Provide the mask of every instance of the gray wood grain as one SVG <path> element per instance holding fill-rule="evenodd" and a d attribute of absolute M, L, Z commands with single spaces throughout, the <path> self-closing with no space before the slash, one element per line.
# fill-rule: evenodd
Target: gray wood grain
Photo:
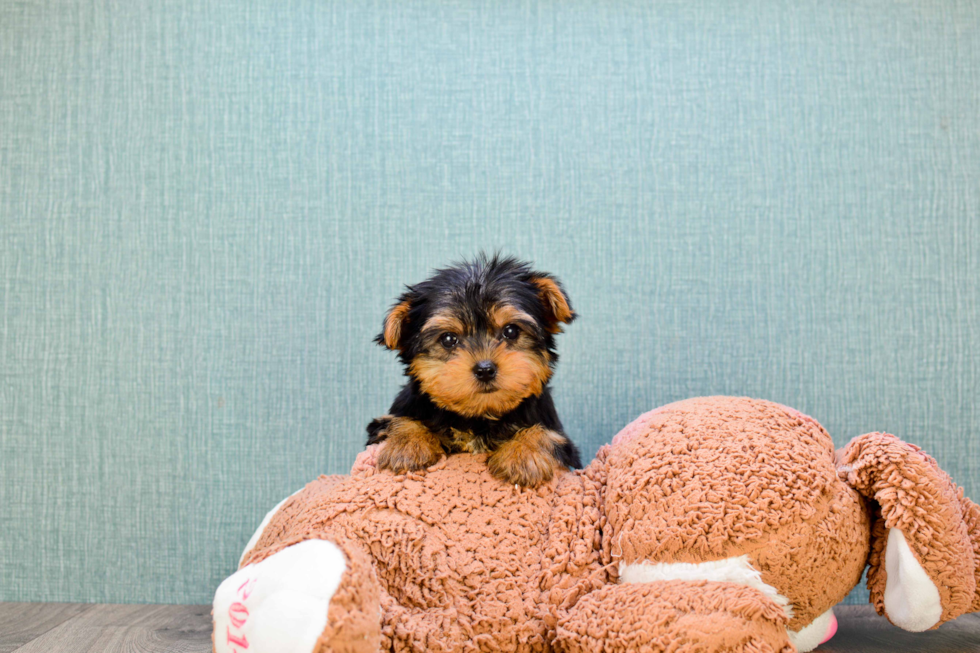
<path fill-rule="evenodd" d="M 75 617 L 92 607 L 91 605 L 74 603 L 0 603 L 0 653 L 10 653 L 66 621 Z"/>
<path fill-rule="evenodd" d="M 211 651 L 211 627 L 210 606 L 130 605 L 93 605 L 75 617 L 64 622 L 16 649 L 16 653 L 104 653 L 206 653 Z"/>
<path fill-rule="evenodd" d="M 42 604 L 0 603 L 0 653 L 87 653 L 96 651 L 110 653 L 207 653 L 211 651 L 211 627 L 210 606 Z M 819 653 L 980 653 L 980 613 L 965 615 L 933 631 L 922 633 L 909 633 L 895 627 L 874 613 L 872 606 L 840 606 L 834 610 L 839 620 L 839 633 L 827 644 L 817 649 Z"/>
<path fill-rule="evenodd" d="M 964 615 L 939 627 L 935 630 L 922 633 L 911 633 L 895 627 L 884 618 L 877 615 L 871 605 L 863 606 L 839 606 L 834 608 L 839 624 L 838 634 L 826 644 L 816 649 L 820 653 L 972 653 L 980 652 L 980 613 Z"/>

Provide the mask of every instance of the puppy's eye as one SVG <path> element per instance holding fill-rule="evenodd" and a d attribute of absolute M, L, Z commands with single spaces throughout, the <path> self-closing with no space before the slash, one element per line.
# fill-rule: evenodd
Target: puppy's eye
<path fill-rule="evenodd" d="M 441 335 L 439 339 L 440 344 L 447 349 L 452 349 L 457 344 L 458 340 L 457 336 L 454 334 L 448 332 Z"/>
<path fill-rule="evenodd" d="M 507 324 L 502 330 L 502 335 L 505 339 L 510 340 L 514 340 L 519 336 L 520 332 L 519 328 L 512 324 Z"/>

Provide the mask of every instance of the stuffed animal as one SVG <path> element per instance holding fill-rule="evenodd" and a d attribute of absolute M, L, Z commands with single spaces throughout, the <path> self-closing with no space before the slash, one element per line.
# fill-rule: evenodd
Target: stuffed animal
<path fill-rule="evenodd" d="M 221 653 L 426 651 L 711 652 L 787 653 L 813 650 L 837 628 L 831 609 L 858 583 L 866 566 L 871 599 L 879 613 L 906 630 L 925 631 L 980 607 L 980 511 L 925 452 L 882 432 L 859 436 L 836 453 L 830 436 L 815 420 L 785 406 L 746 398 L 712 397 L 681 401 L 646 413 L 624 428 L 585 469 L 564 473 L 534 490 L 501 483 L 486 471 L 485 454 L 454 454 L 422 472 L 397 476 L 377 469 L 377 445 L 359 454 L 349 476 L 323 476 L 273 508 L 247 546 L 238 571 L 221 583 L 214 598 L 214 650 Z"/>

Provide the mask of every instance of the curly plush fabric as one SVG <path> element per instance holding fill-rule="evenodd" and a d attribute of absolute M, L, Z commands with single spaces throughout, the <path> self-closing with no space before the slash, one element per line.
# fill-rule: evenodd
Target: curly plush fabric
<path fill-rule="evenodd" d="M 570 653 L 629 653 L 633 651 L 727 653 L 790 653 L 795 651 L 787 637 L 787 618 L 781 609 L 757 590 L 733 583 L 692 582 L 675 581 L 656 584 L 610 585 L 582 599 L 562 622 L 558 634 L 559 648 Z M 610 605 L 618 606 L 614 615 L 604 608 Z"/>
<path fill-rule="evenodd" d="M 392 475 L 375 470 L 376 446 L 359 456 L 351 477 L 322 477 L 291 498 L 270 521 L 245 564 L 256 562 L 306 538 L 323 538 L 342 543 L 351 565 L 361 576 L 360 584 L 375 586 L 386 618 L 381 626 L 381 651 L 548 651 L 554 635 L 558 609 L 608 581 L 598 557 L 599 490 L 585 474 L 565 474 L 534 491 L 501 484 L 486 473 L 485 455 L 452 456 L 421 474 L 411 474 L 394 483 Z M 338 642 L 336 633 L 324 637 L 318 651 L 356 650 L 350 642 Z M 339 614 L 356 614 L 357 598 L 335 597 Z M 363 569 L 369 557 L 377 574 L 376 581 Z M 354 643 L 365 628 L 358 626 L 346 637 Z"/>
<path fill-rule="evenodd" d="M 777 403 L 741 398 L 707 397 L 670 404 L 638 418 L 615 438 L 607 463 L 610 470 L 605 493 L 611 556 L 623 565 L 639 562 L 690 563 L 748 554 L 753 567 L 761 571 L 764 583 L 782 588 L 792 607 L 791 629 L 797 630 L 841 600 L 860 579 L 868 551 L 868 519 L 857 493 L 837 480 L 832 439 L 815 420 Z"/>
<path fill-rule="evenodd" d="M 233 643 L 262 630 L 249 614 L 311 614 L 330 601 L 306 630 L 320 634 L 310 652 L 613 652 L 681 653 L 712 652 L 788 653 L 811 650 L 823 639 L 831 609 L 855 585 L 870 561 L 869 584 L 878 611 L 888 612 L 887 587 L 903 599 L 901 579 L 887 578 L 886 563 L 894 541 L 902 557 L 894 558 L 924 586 L 938 588 L 933 604 L 912 599 L 901 604 L 900 626 L 924 629 L 980 606 L 976 580 L 980 561 L 980 511 L 922 451 L 887 434 L 867 434 L 836 454 L 829 436 L 816 421 L 785 406 L 747 398 L 709 397 L 675 403 L 642 415 L 600 450 L 587 469 L 560 474 L 535 490 L 502 484 L 487 473 L 486 455 L 462 454 L 446 458 L 424 472 L 397 476 L 377 470 L 378 446 L 359 454 L 350 476 L 321 477 L 274 509 L 236 573 L 278 593 L 279 613 L 226 590 L 242 582 L 234 575 L 216 592 L 215 615 L 238 629 L 213 642 L 216 653 L 233 653 Z M 263 561 L 282 560 L 312 539 L 333 542 L 332 560 L 343 554 L 343 571 L 336 564 L 324 571 L 324 582 L 338 589 L 325 600 L 319 579 L 312 579 L 308 600 L 268 572 Z M 271 653 L 254 644 L 248 653 Z"/>
<path fill-rule="evenodd" d="M 963 488 L 958 488 L 958 495 L 967 529 L 970 535 L 974 556 L 974 567 L 973 571 L 977 590 L 974 595 L 971 605 L 965 612 L 975 612 L 980 611 L 980 507 L 964 496 Z"/>
<path fill-rule="evenodd" d="M 884 553 L 888 540 L 884 529 L 900 529 L 917 561 L 926 571 L 939 592 L 943 610 L 935 627 L 969 610 L 976 604 L 976 575 L 975 542 L 971 542 L 970 526 L 976 527 L 976 505 L 963 501 L 962 492 L 932 458 L 916 447 L 886 433 L 871 433 L 853 439 L 841 453 L 842 473 L 850 485 L 877 503 L 872 553 L 869 560 L 868 583 L 872 601 L 880 615 L 886 615 L 885 590 L 888 578 L 884 562 Z"/>
<path fill-rule="evenodd" d="M 614 441 L 615 451 L 609 463 L 613 469 L 607 485 L 608 518 L 616 531 L 629 531 L 631 536 L 618 553 L 625 563 L 651 558 L 682 562 L 728 557 L 743 550 L 745 543 L 762 541 L 775 528 L 819 517 L 829 505 L 836 476 L 831 437 L 816 423 L 769 402 L 746 400 L 736 402 L 705 398 L 668 405 L 635 421 Z M 774 430 L 782 437 L 773 439 Z"/>

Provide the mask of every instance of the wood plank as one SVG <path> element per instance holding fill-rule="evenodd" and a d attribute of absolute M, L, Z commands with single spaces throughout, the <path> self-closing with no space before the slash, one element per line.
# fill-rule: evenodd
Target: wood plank
<path fill-rule="evenodd" d="M 191 653 L 209 653 L 211 649 L 211 606 L 133 605 L 93 605 L 89 609 L 18 648 L 16 653 Z"/>
<path fill-rule="evenodd" d="M 0 653 L 92 653 L 207 653 L 211 651 L 211 627 L 210 606 L 39 604 L 0 603 Z M 980 613 L 965 615 L 935 630 L 924 633 L 910 633 L 897 628 L 875 614 L 871 606 L 841 606 L 834 608 L 839 620 L 839 633 L 827 644 L 817 649 L 817 653 L 961 653 L 980 652 Z"/>
<path fill-rule="evenodd" d="M 5 602 L 0 604 L 0 653 L 10 653 L 20 647 L 62 623 L 77 616 L 91 607 L 90 605 L 73 603 L 23 603 Z"/>
<path fill-rule="evenodd" d="M 980 613 L 963 615 L 935 630 L 922 633 L 910 633 L 890 624 L 884 617 L 879 617 L 871 605 L 855 606 L 835 606 L 834 611 L 838 618 L 839 628 L 837 635 L 824 645 L 813 653 L 980 653 Z"/>

